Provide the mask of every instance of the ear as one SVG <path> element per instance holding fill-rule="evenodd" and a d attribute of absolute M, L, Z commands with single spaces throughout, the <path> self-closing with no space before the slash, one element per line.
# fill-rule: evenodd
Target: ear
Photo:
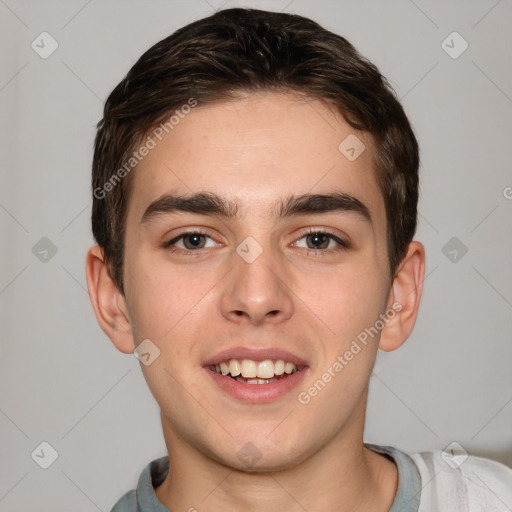
<path fill-rule="evenodd" d="M 97 245 L 88 250 L 86 261 L 86 272 L 89 295 L 98 323 L 119 351 L 126 353 L 133 353 L 135 346 L 127 308 L 124 297 L 108 272 L 103 250 Z"/>
<path fill-rule="evenodd" d="M 400 347 L 406 340 L 410 334 L 415 324 L 418 313 L 423 287 L 425 268 L 425 250 L 421 242 L 413 241 L 408 245 L 408 250 L 392 282 L 388 302 L 388 311 L 395 310 L 394 316 L 388 315 L 385 325 L 381 332 L 379 348 L 384 351 L 391 351 Z"/>

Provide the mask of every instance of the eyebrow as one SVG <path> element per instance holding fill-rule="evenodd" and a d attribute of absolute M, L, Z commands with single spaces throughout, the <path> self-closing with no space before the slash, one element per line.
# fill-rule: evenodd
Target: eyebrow
<path fill-rule="evenodd" d="M 353 212 L 357 214 L 364 220 L 372 224 L 372 219 L 368 207 L 357 198 L 348 194 L 340 192 L 334 192 L 327 194 L 306 194 L 289 196 L 278 203 L 271 211 L 273 217 L 279 219 L 308 214 L 317 214 L 337 212 Z M 190 195 L 180 195 L 166 194 L 153 201 L 146 209 L 141 219 L 141 225 L 161 215 L 183 212 L 219 216 L 228 219 L 234 219 L 238 217 L 239 211 L 239 205 L 235 202 L 230 201 L 212 192 L 202 192 Z"/>

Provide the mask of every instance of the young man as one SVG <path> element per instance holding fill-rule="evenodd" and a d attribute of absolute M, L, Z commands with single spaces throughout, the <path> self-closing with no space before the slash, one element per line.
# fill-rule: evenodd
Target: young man
<path fill-rule="evenodd" d="M 424 247 L 414 240 L 418 194 L 418 146 L 404 111 L 377 68 L 359 55 L 349 42 L 300 16 L 231 8 L 182 28 L 147 51 L 109 96 L 98 130 L 93 165 L 93 232 L 98 245 L 91 248 L 87 258 L 87 277 L 91 300 L 100 326 L 121 352 L 138 354 L 146 381 L 159 405 L 168 455 L 152 462 L 143 471 L 137 487 L 118 500 L 114 512 L 263 510 L 360 512 L 511 510 L 512 504 L 512 470 L 489 460 L 434 452 L 407 454 L 397 449 L 362 442 L 368 387 L 377 350 L 391 351 L 401 346 L 413 330 L 421 297 L 425 264 Z"/>

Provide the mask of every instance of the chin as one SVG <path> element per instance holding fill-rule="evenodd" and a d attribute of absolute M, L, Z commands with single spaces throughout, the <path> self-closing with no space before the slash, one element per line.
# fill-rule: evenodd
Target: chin
<path fill-rule="evenodd" d="M 235 458 L 231 458 L 228 460 L 223 460 L 222 464 L 241 472 L 250 473 L 266 473 L 284 471 L 292 468 L 298 465 L 307 458 L 306 454 L 290 453 L 273 453 L 251 452 L 251 450 L 246 450 L 246 453 L 240 455 Z"/>
<path fill-rule="evenodd" d="M 218 444 L 214 445 L 216 449 L 212 450 L 211 454 L 215 460 L 226 466 L 242 472 L 253 473 L 275 472 L 293 468 L 308 458 L 309 450 L 305 450 L 303 436 L 297 436 L 294 440 L 293 436 L 288 436 L 285 443 L 284 436 L 270 440 L 265 433 L 260 435 L 236 437 L 221 450 Z"/>

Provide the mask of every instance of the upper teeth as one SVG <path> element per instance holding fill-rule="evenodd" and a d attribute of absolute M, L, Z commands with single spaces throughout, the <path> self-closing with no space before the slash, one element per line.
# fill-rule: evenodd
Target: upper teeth
<path fill-rule="evenodd" d="M 210 367 L 223 375 L 229 374 L 233 377 L 241 376 L 245 378 L 254 378 L 269 379 L 275 376 L 279 376 L 285 374 L 291 374 L 299 370 L 295 364 L 281 360 L 274 361 L 270 360 L 266 360 L 259 362 L 247 359 L 239 360 L 235 359 L 231 359 Z"/>

